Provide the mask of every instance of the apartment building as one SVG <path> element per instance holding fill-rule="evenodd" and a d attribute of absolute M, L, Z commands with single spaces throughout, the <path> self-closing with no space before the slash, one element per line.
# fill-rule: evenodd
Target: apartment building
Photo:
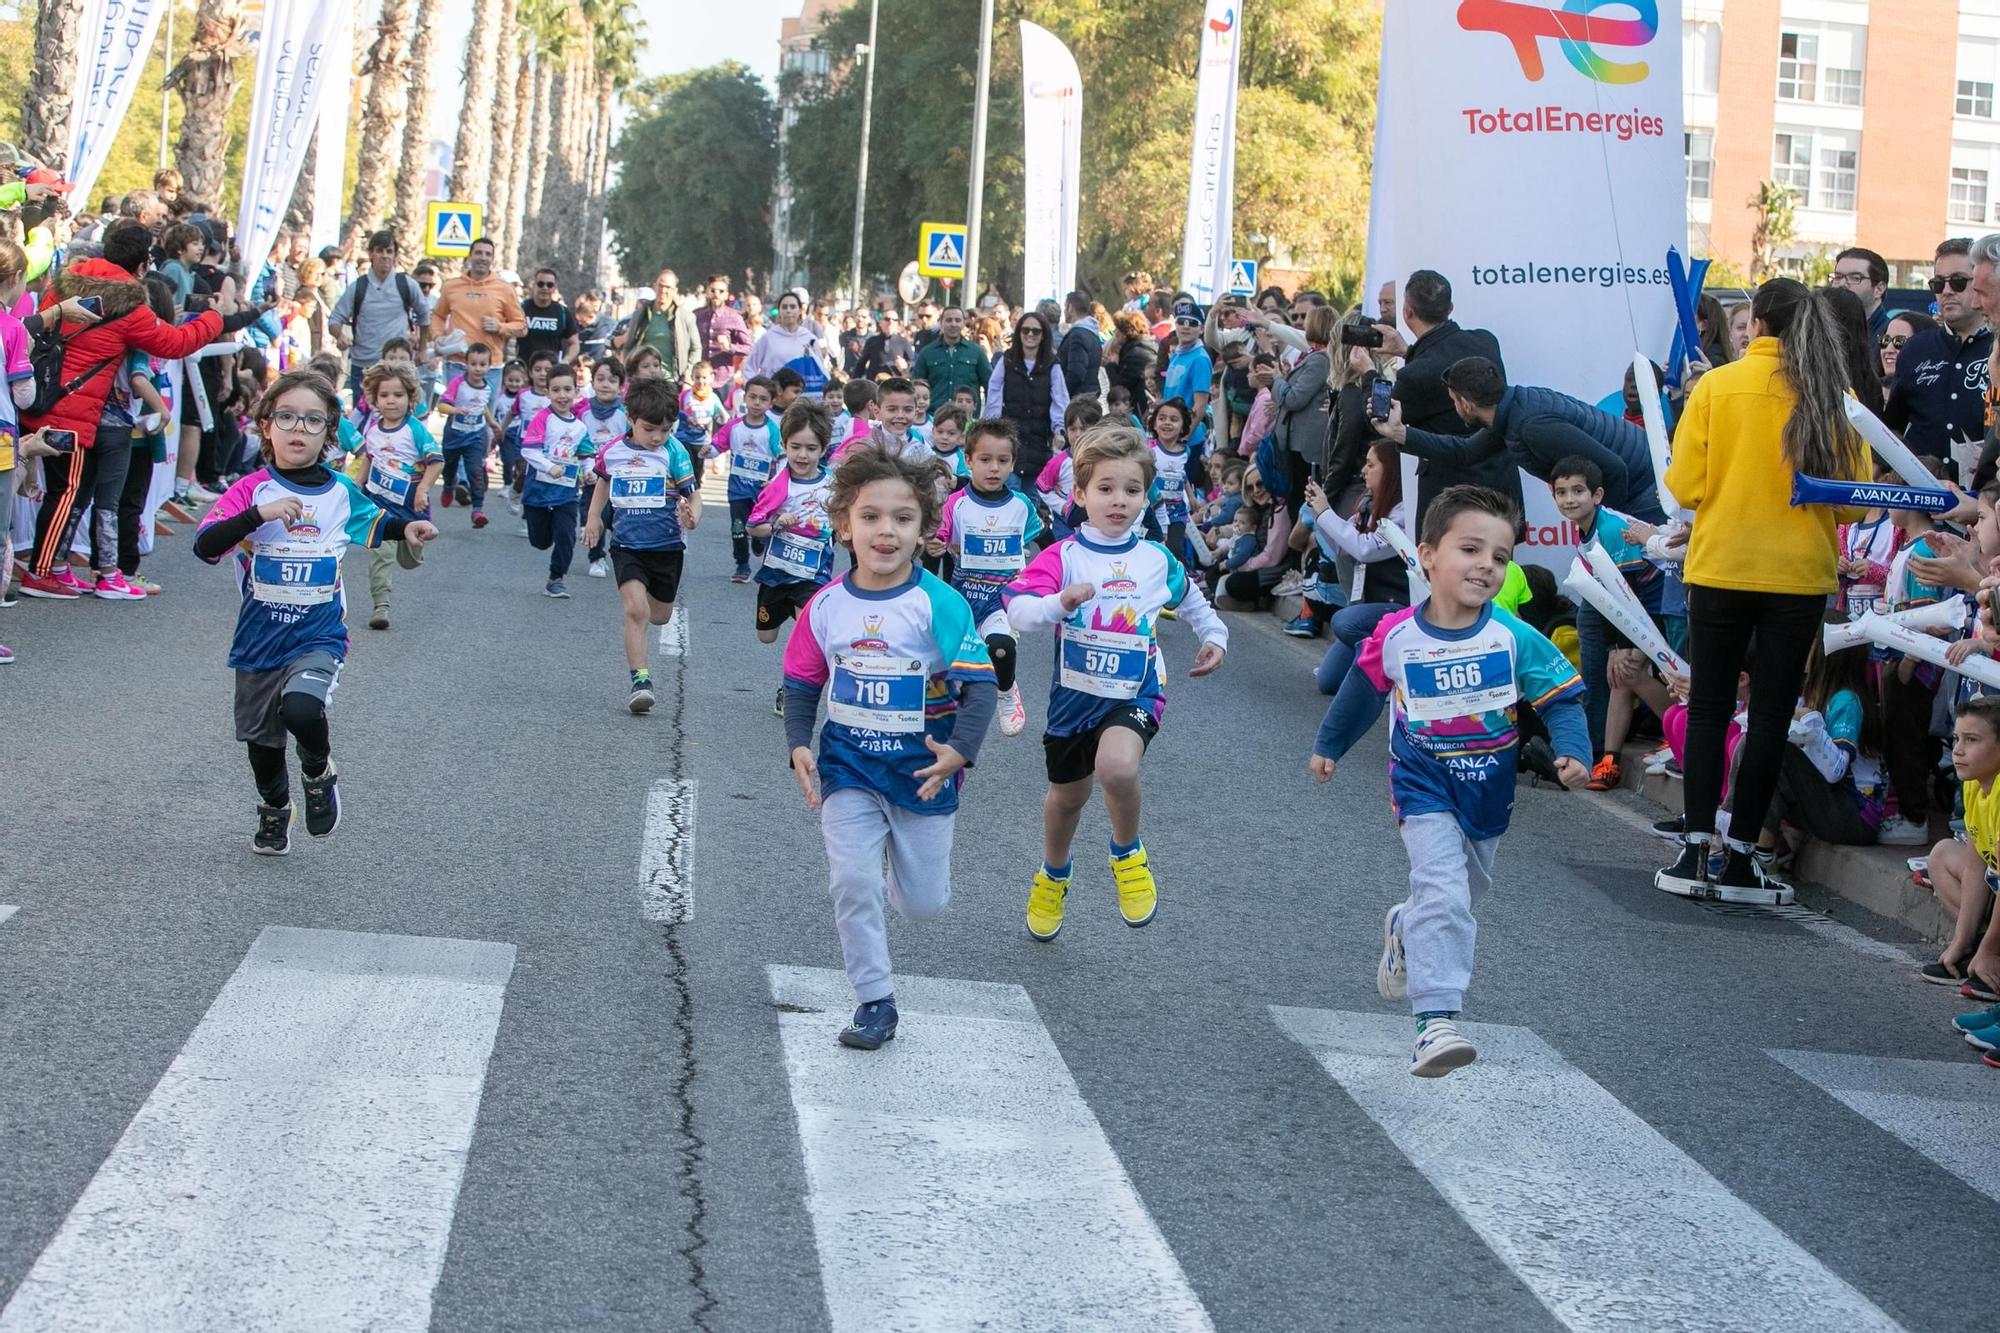
<path fill-rule="evenodd" d="M 2000 85 L 2000 0 L 1687 0 L 1683 13 L 1687 197 L 1692 248 L 1747 267 L 1756 217 L 1748 204 L 1766 179 L 1789 185 L 1797 198 L 1794 256 L 1860 244 L 1889 258 L 1898 285 L 1925 277 L 1938 239 L 2000 229 L 2000 118 L 1996 118 L 1996 85 Z"/>

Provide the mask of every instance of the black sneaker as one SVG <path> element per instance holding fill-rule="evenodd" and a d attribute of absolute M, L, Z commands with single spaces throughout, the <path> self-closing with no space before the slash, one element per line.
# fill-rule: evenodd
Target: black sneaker
<path fill-rule="evenodd" d="M 1550 783 L 1560 790 L 1566 790 L 1556 767 L 1554 752 L 1548 738 L 1536 736 L 1525 741 L 1520 748 L 1518 767 L 1534 776 Z"/>
<path fill-rule="evenodd" d="M 633 714 L 645 714 L 655 705 L 655 697 L 649 677 L 633 680 L 628 707 Z"/>
<path fill-rule="evenodd" d="M 892 996 L 877 1001 L 865 1003 L 858 1007 L 849 1026 L 839 1032 L 838 1039 L 841 1044 L 855 1049 L 876 1050 L 895 1037 L 898 1020 L 898 1013 Z"/>
<path fill-rule="evenodd" d="M 455 486 L 453 494 L 456 503 L 462 506 L 471 506 L 473 499 L 470 489 L 467 485 L 461 483 Z"/>
<path fill-rule="evenodd" d="M 775 715 L 781 718 L 784 716 L 784 709 L 785 689 L 781 685 L 777 690 L 773 710 Z"/>
<path fill-rule="evenodd" d="M 1711 876 L 1708 895 L 1727 903 L 1779 906 L 1791 903 L 1795 896 L 1791 887 L 1767 872 L 1766 867 L 1753 852 L 1746 852 L 1734 847 L 1727 847 L 1721 866 Z"/>
<path fill-rule="evenodd" d="M 253 840 L 253 850 L 257 855 L 284 856 L 290 852 L 290 830 L 295 817 L 295 807 L 289 803 L 278 808 L 260 803 L 258 807 L 259 825 Z"/>
<path fill-rule="evenodd" d="M 1685 815 L 1678 815 L 1656 821 L 1650 825 L 1650 830 L 1654 836 L 1673 842 L 1680 842 L 1685 831 Z"/>
<path fill-rule="evenodd" d="M 1684 838 L 1681 844 L 1681 852 L 1675 863 L 1656 872 L 1654 886 L 1662 891 L 1682 897 L 1701 898 L 1712 896 L 1708 872 L 1708 846 L 1706 840 L 1689 840 Z"/>
<path fill-rule="evenodd" d="M 330 758 L 325 771 L 316 777 L 303 776 L 306 811 L 305 822 L 310 835 L 317 838 L 327 837 L 336 829 L 340 820 L 340 805 L 337 788 L 337 771 Z"/>

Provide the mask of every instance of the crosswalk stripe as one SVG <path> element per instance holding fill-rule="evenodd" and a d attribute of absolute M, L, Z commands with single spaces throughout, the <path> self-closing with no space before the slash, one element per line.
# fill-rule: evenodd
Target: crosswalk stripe
<path fill-rule="evenodd" d="M 1460 1023 L 1479 1050 L 1479 1061 L 1444 1080 L 1415 1079 L 1406 1071 L 1411 1025 L 1406 1017 L 1272 1006 L 1279 1028 L 1307 1049 L 1531 1292 L 1569 1329 L 1895 1330 L 1895 1322 L 1527 1028 Z"/>
<path fill-rule="evenodd" d="M 515 950 L 511 944 L 268 927 L 259 936 L 0 1315 L 3 1333 L 64 1329 L 166 1333 L 220 1328 L 426 1330 Z"/>
<path fill-rule="evenodd" d="M 0 904 L 0 922 L 4 922 L 19 910 L 16 906 Z"/>
<path fill-rule="evenodd" d="M 640 869 L 642 919 L 675 926 L 693 918 L 692 850 L 696 819 L 696 782 L 683 779 L 661 779 L 654 784 L 648 795 L 646 818 L 642 838 Z"/>
<path fill-rule="evenodd" d="M 802 1145 L 824 1290 L 834 1333 L 952 1328 L 1037 1331 L 1063 1327 L 1102 1330 L 1210 1329 L 1207 1315 L 1093 1115 L 1025 991 L 1018 986 L 898 976 L 895 991 L 904 1026 L 896 1040 L 877 1053 L 838 1047 L 833 1033 L 854 1002 L 845 979 L 837 970 L 768 967 L 779 1023 Z"/>
<path fill-rule="evenodd" d="M 2000 1123 L 1994 1118 L 1994 1073 L 1978 1061 L 1949 1062 L 1772 1049 L 1766 1054 L 1988 1197 L 2000 1202 Z"/>
<path fill-rule="evenodd" d="M 663 655 L 680 657 L 686 655 L 688 640 L 687 620 L 685 610 L 673 615 L 659 630 L 658 643 Z"/>

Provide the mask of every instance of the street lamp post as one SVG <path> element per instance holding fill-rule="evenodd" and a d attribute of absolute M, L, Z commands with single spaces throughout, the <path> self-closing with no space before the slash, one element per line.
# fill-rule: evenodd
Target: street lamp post
<path fill-rule="evenodd" d="M 862 302 L 862 256 L 872 104 L 872 91 L 876 60 L 877 21 L 880 0 L 871 0 L 867 46 L 857 48 L 856 54 L 866 58 L 851 259 L 851 284 L 852 300 L 857 310 Z"/>
<path fill-rule="evenodd" d="M 964 259 L 964 279 L 965 301 L 968 308 L 976 307 L 979 295 L 977 275 L 983 205 L 983 177 L 988 113 L 994 0 L 982 0 L 980 37 L 978 50 L 976 95 L 967 212 L 967 238 Z"/>

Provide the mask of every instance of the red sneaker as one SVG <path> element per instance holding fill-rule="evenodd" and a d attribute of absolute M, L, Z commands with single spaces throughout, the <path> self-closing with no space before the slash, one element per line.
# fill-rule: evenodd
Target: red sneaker
<path fill-rule="evenodd" d="M 1597 761 L 1592 770 L 1587 784 L 1587 790 L 1600 792 L 1618 789 L 1623 775 L 1616 756 L 1605 755 Z"/>
<path fill-rule="evenodd" d="M 452 491 L 448 488 L 441 488 L 440 492 L 436 498 L 437 502 L 440 507 L 451 507 L 453 500 Z"/>
<path fill-rule="evenodd" d="M 29 573 L 19 581 L 19 590 L 24 596 L 53 600 L 76 600 L 82 595 L 82 590 L 75 586 L 75 581 L 65 569 L 60 578 Z"/>
<path fill-rule="evenodd" d="M 472 515 L 471 521 L 473 528 L 477 529 L 486 527 L 489 520 L 484 512 L 475 510 Z"/>

